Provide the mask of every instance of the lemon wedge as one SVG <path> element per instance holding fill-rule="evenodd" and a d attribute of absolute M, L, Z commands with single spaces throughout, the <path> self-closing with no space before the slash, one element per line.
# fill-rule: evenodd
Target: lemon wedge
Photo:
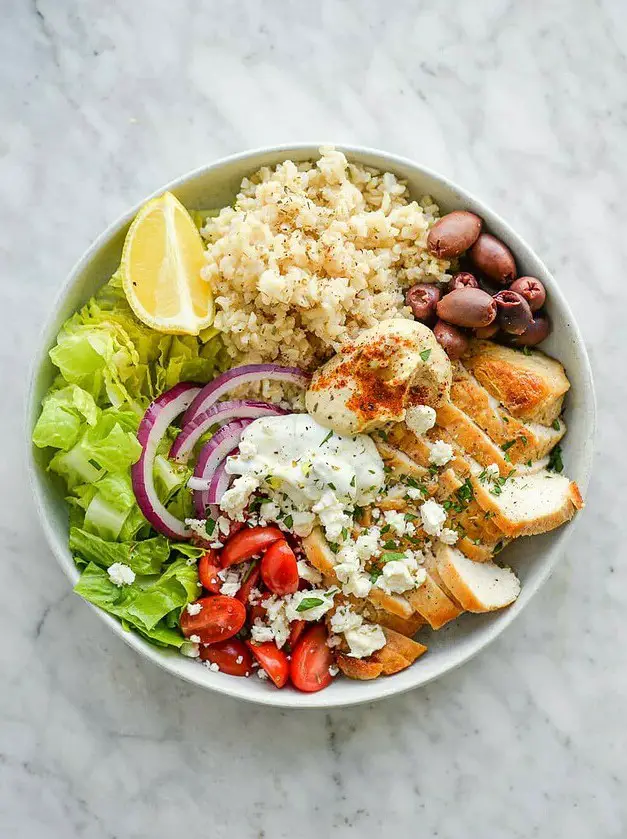
<path fill-rule="evenodd" d="M 163 333 L 196 335 L 214 322 L 214 302 L 210 285 L 201 278 L 201 268 L 205 263 L 203 241 L 190 214 L 172 193 L 167 192 L 143 206 L 131 224 L 124 244 L 121 263 L 124 290 L 129 303 L 137 317 L 148 326 Z"/>

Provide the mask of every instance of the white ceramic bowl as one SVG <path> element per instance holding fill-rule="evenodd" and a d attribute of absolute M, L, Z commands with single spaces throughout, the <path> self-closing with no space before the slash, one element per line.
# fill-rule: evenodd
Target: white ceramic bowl
<path fill-rule="evenodd" d="M 467 615 L 445 629 L 429 635 L 429 652 L 413 666 L 394 676 L 363 683 L 340 678 L 321 693 L 303 694 L 287 688 L 279 691 L 257 679 L 243 679 L 215 673 L 182 656 L 157 649 L 133 633 L 125 632 L 114 618 L 92 607 L 116 634 L 144 656 L 177 676 L 211 690 L 261 704 L 295 708 L 346 706 L 390 696 L 424 684 L 468 660 L 502 632 L 538 590 L 561 557 L 573 524 L 543 536 L 519 540 L 506 550 L 507 562 L 517 569 L 523 588 L 517 602 L 507 609 L 488 615 Z M 564 443 L 564 459 L 569 476 L 576 480 L 585 495 L 591 471 L 595 417 L 595 402 L 591 372 L 585 346 L 561 288 L 529 246 L 495 213 L 476 198 L 443 177 L 414 162 L 379 151 L 356 147 L 341 147 L 350 160 L 391 172 L 407 180 L 412 197 L 431 194 L 444 212 L 466 208 L 481 215 L 489 231 L 507 243 L 515 254 L 521 274 L 537 276 L 548 289 L 548 309 L 555 329 L 542 348 L 564 362 L 572 386 L 565 411 L 569 430 Z M 27 430 L 29 438 L 39 412 L 40 402 L 52 379 L 53 369 L 47 354 L 63 321 L 104 284 L 118 266 L 125 234 L 140 205 L 131 209 L 100 236 L 75 266 L 61 291 L 37 348 L 29 397 Z M 241 153 L 196 170 L 159 189 L 155 195 L 171 189 L 189 209 L 225 206 L 233 201 L 242 178 L 264 165 L 273 165 L 288 158 L 299 161 L 317 157 L 318 145 L 294 145 Z M 41 454 L 31 447 L 31 480 L 40 516 L 53 553 L 73 584 L 79 576 L 67 546 L 68 525 L 66 504 L 41 467 Z"/>

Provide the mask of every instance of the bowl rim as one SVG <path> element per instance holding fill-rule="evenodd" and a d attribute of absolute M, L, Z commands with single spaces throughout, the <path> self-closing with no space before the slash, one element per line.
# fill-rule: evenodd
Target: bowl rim
<path fill-rule="evenodd" d="M 350 707 L 399 695 L 427 684 L 468 662 L 495 640 L 526 607 L 546 581 L 564 555 L 566 544 L 581 517 L 581 513 L 556 535 L 557 542 L 548 549 L 540 570 L 533 583 L 526 583 L 526 599 L 500 612 L 499 616 L 467 651 L 449 657 L 437 671 L 423 677 L 419 668 L 415 668 L 416 676 L 409 684 L 395 685 L 395 679 L 379 679 L 359 685 L 363 689 L 344 699 L 336 699 L 333 691 L 308 694 L 294 692 L 270 691 L 261 695 L 250 695 L 241 690 L 236 679 L 222 679 L 209 683 L 196 678 L 190 672 L 181 672 L 173 665 L 178 656 L 167 655 L 132 632 L 124 630 L 116 619 L 92 604 L 84 601 L 127 645 L 172 675 L 210 691 L 255 704 L 290 709 Z M 57 331 L 55 326 L 60 308 L 79 277 L 101 249 L 127 226 L 144 204 L 166 191 L 172 191 L 225 166 L 271 154 L 280 162 L 294 153 L 315 157 L 323 146 L 332 145 L 327 142 L 299 142 L 253 148 L 219 158 L 211 163 L 199 166 L 169 181 L 125 211 L 99 234 L 74 265 L 54 297 L 46 320 L 39 332 L 31 362 L 25 401 L 27 470 L 37 512 L 49 547 L 73 586 L 79 576 L 66 543 L 62 545 L 47 513 L 40 473 L 31 439 L 33 418 L 39 405 L 34 399 L 39 371 L 47 358 L 49 346 Z M 580 329 L 567 300 L 554 277 L 532 247 L 495 211 L 482 200 L 446 176 L 412 159 L 373 147 L 339 143 L 333 146 L 348 156 L 375 156 L 389 161 L 390 167 L 403 167 L 412 169 L 432 179 L 496 221 L 508 237 L 532 255 L 549 279 L 550 293 L 569 320 L 570 332 L 580 357 L 580 366 L 587 402 L 587 419 L 590 441 L 578 485 L 585 498 L 591 475 L 597 426 L 597 403 L 590 360 Z"/>

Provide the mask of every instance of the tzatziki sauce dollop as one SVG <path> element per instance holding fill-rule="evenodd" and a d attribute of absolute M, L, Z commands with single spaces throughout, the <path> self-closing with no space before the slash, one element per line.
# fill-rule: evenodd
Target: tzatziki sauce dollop
<path fill-rule="evenodd" d="M 238 476 L 222 498 L 221 509 L 232 517 L 241 520 L 250 496 L 256 492 L 267 499 L 259 511 L 263 518 L 281 521 L 289 518 L 294 532 L 302 536 L 311 531 L 317 514 L 329 539 L 337 539 L 342 529 L 352 524 L 350 514 L 356 506 L 364 506 L 373 502 L 383 487 L 385 478 L 383 461 L 372 439 L 364 434 L 340 435 L 318 424 L 310 415 L 304 413 L 261 418 L 252 422 L 242 433 L 238 454 L 227 459 L 226 470 L 229 474 Z"/>

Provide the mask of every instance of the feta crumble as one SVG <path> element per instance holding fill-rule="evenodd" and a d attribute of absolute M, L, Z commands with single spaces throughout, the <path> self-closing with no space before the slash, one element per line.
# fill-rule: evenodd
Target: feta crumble
<path fill-rule="evenodd" d="M 386 637 L 382 629 L 379 625 L 369 624 L 363 624 L 358 628 L 348 630 L 344 635 L 350 649 L 349 656 L 356 658 L 364 658 L 369 656 L 386 645 Z"/>
<path fill-rule="evenodd" d="M 431 499 L 423 503 L 419 509 L 424 529 L 427 534 L 435 536 L 439 536 L 442 530 L 442 527 L 447 517 L 444 507 Z"/>
<path fill-rule="evenodd" d="M 458 540 L 458 534 L 454 529 L 444 527 L 439 536 L 440 541 L 448 545 L 454 545 Z"/>
<path fill-rule="evenodd" d="M 199 614 L 202 609 L 202 603 L 190 603 L 186 605 L 186 610 L 189 615 L 192 616 Z"/>
<path fill-rule="evenodd" d="M 305 560 L 298 560 L 297 564 L 298 574 L 300 578 L 315 585 L 322 581 L 322 574 Z"/>
<path fill-rule="evenodd" d="M 453 458 L 453 449 L 451 445 L 441 440 L 439 440 L 430 445 L 429 461 L 436 466 L 443 466 Z"/>
<path fill-rule="evenodd" d="M 117 562 L 108 567 L 108 575 L 110 580 L 115 586 L 120 587 L 131 584 L 135 581 L 136 575 L 134 571 L 127 565 L 123 563 Z"/>
<path fill-rule="evenodd" d="M 408 408 L 405 417 L 405 423 L 410 430 L 417 436 L 422 436 L 435 425 L 436 419 L 436 411 L 429 406 L 423 405 L 416 405 Z"/>

